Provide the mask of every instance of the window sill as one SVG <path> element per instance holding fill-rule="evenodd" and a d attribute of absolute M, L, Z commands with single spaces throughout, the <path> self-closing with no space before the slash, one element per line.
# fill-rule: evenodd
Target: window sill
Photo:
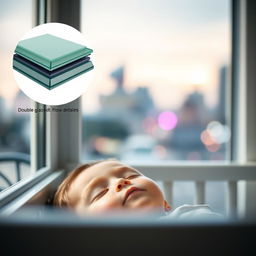
<path fill-rule="evenodd" d="M 61 179 L 63 175 L 63 171 L 53 172 L 46 168 L 43 168 L 32 176 L 15 184 L 4 191 L 0 195 L 0 213 L 6 215 L 11 214 L 28 202 L 33 201 L 33 198 L 48 187 L 56 187 L 57 184 Z M 36 203 L 35 199 L 33 203 Z"/>

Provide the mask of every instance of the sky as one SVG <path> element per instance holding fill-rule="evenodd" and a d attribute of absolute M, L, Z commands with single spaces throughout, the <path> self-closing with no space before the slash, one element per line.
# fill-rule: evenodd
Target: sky
<path fill-rule="evenodd" d="M 13 53 L 17 43 L 24 34 L 29 31 L 32 27 L 33 22 L 32 11 L 32 0 L 10 0 L 6 1 L 0 0 L 0 29 L 1 33 L 0 48 L 0 96 L 4 97 L 8 103 L 12 103 L 15 96 L 19 89 L 13 77 L 12 68 L 12 63 Z"/>
<path fill-rule="evenodd" d="M 98 98 L 99 94 L 111 94 L 115 87 L 115 82 L 109 75 L 112 71 L 121 65 L 125 65 L 125 80 L 124 85 L 126 90 L 131 92 L 139 86 L 147 86 L 152 96 L 154 101 L 158 108 L 167 109 L 179 107 L 188 93 L 194 90 L 195 86 L 204 93 L 206 102 L 210 107 L 217 103 L 218 72 L 221 65 L 228 65 L 230 55 L 230 8 L 228 0 L 103 0 L 82 0 L 81 18 L 82 30 L 88 44 L 94 51 L 92 57 L 95 67 L 95 73 L 94 80 L 87 92 L 83 95 L 83 107 L 86 112 L 96 112 L 99 106 Z M 1 33 L 0 50 L 0 95 L 10 101 L 14 98 L 18 90 L 12 75 L 12 54 L 17 42 L 32 26 L 32 0 L 8 1 L 0 1 L 0 29 Z"/>
<path fill-rule="evenodd" d="M 97 99 L 96 95 L 103 94 L 109 95 L 115 87 L 115 82 L 109 75 L 114 69 L 121 65 L 125 65 L 125 80 L 124 85 L 127 91 L 132 91 L 138 86 L 145 86 L 149 88 L 157 107 L 164 109 L 176 108 L 180 106 L 187 94 L 194 90 L 195 86 L 204 93 L 206 102 L 210 106 L 214 106 L 217 102 L 218 71 L 221 66 L 229 64 L 230 48 L 230 10 L 229 1 L 217 0 L 157 0 L 134 0 L 126 1 L 110 0 L 82 1 L 82 32 L 94 50 L 95 76 L 94 81 L 83 98 L 85 111 L 93 111 L 97 109 L 98 105 Z"/>

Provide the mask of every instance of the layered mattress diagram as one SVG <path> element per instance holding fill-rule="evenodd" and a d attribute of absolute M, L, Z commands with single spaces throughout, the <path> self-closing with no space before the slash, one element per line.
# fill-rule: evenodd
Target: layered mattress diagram
<path fill-rule="evenodd" d="M 50 34 L 46 34 L 20 41 L 16 47 L 13 59 L 13 68 L 24 75 L 50 90 L 80 75 L 93 69 L 94 68 L 93 64 L 90 60 L 90 55 L 93 51 L 93 50 L 82 45 L 55 36 Z"/>

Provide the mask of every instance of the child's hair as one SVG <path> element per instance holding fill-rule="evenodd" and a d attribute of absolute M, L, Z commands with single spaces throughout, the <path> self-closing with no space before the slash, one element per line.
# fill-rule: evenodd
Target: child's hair
<path fill-rule="evenodd" d="M 97 164 L 106 161 L 113 160 L 115 159 L 107 159 L 105 160 L 101 160 L 88 163 L 82 165 L 76 168 L 72 171 L 69 174 L 62 182 L 59 186 L 54 196 L 53 203 L 53 205 L 60 207 L 66 207 L 68 204 L 69 199 L 68 196 L 68 191 L 74 179 L 83 171 L 88 168 Z"/>

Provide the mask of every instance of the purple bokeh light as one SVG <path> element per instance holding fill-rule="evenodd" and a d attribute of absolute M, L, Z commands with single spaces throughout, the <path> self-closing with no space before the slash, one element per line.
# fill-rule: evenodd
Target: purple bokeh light
<path fill-rule="evenodd" d="M 158 124 L 161 129 L 166 130 L 171 130 L 175 128 L 177 124 L 178 120 L 176 114 L 172 112 L 167 111 L 163 111 L 158 117 Z"/>

